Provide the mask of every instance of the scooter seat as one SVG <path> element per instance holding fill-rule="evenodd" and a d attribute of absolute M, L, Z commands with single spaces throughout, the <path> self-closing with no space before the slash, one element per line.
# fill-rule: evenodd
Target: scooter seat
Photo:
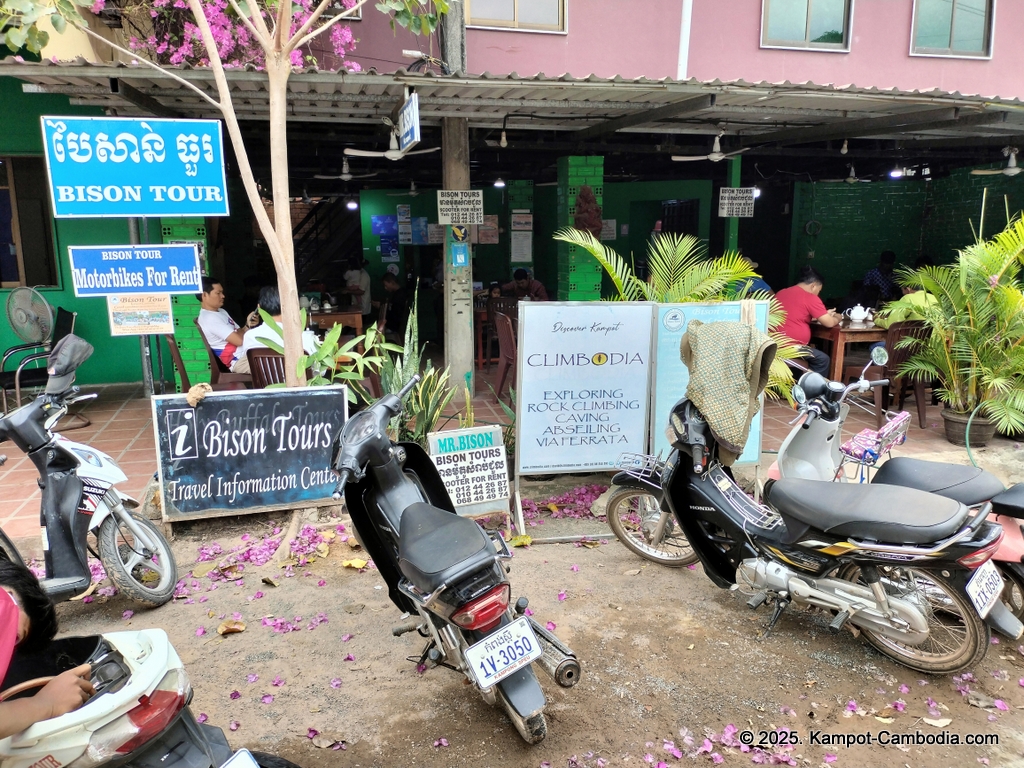
<path fill-rule="evenodd" d="M 992 498 L 992 502 L 993 512 L 998 515 L 1003 515 L 1024 520 L 1024 483 L 1020 483 L 997 495 Z"/>
<path fill-rule="evenodd" d="M 411 505 L 403 512 L 400 523 L 399 567 L 402 573 L 421 591 L 430 593 L 443 584 L 452 582 L 462 576 L 493 563 L 495 554 L 494 545 L 479 525 L 469 519 L 422 502 Z"/>
<path fill-rule="evenodd" d="M 886 461 L 878 470 L 872 480 L 872 484 L 885 484 L 917 489 L 952 499 L 971 506 L 986 502 L 1004 490 L 1004 486 L 997 477 L 981 468 L 901 457 Z"/>
<path fill-rule="evenodd" d="M 825 483 L 815 480 L 781 479 L 772 485 L 768 502 L 778 510 L 791 530 L 798 530 L 802 524 L 836 536 L 846 536 L 891 544 L 929 544 L 946 538 L 957 531 L 969 515 L 968 507 L 958 502 L 909 488 L 848 483 Z"/>

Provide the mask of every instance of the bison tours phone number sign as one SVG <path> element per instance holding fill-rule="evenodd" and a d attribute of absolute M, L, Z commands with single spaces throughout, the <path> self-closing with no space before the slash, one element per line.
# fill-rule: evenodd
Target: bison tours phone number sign
<path fill-rule="evenodd" d="M 594 470 L 614 468 L 622 452 L 644 452 L 647 423 L 652 305 L 615 302 L 520 303 L 517 405 L 517 468 L 520 473 L 532 474 Z"/>
<path fill-rule="evenodd" d="M 345 386 L 296 389 L 211 393 L 194 407 L 189 405 L 184 395 L 159 396 L 152 398 L 164 521 L 260 511 L 269 508 L 288 508 L 330 498 L 337 479 L 329 465 L 333 444 L 347 417 L 347 395 Z"/>
<path fill-rule="evenodd" d="M 428 434 L 429 454 L 460 514 L 474 515 L 508 511 L 509 486 L 506 455 L 500 426 L 487 426 Z"/>

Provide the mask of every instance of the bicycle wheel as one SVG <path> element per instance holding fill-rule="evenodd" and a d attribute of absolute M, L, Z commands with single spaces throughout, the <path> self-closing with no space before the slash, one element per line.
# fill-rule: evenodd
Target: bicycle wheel
<path fill-rule="evenodd" d="M 698 557 L 669 511 L 661 509 L 658 499 L 643 486 L 626 486 L 617 487 L 609 499 L 607 507 L 607 520 L 612 530 L 620 541 L 630 550 L 648 560 L 671 567 L 680 567 L 696 562 Z"/>

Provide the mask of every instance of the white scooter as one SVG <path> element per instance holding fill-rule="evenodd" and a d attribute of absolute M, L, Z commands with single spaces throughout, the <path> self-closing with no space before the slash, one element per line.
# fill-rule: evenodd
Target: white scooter
<path fill-rule="evenodd" d="M 128 479 L 111 457 L 85 444 L 75 442 L 51 431 L 71 404 L 97 396 L 79 394 L 78 388 L 71 386 L 76 368 L 93 353 L 92 345 L 71 334 L 56 344 L 46 364 L 50 375 L 44 395 L 0 418 L 0 442 L 10 440 L 28 455 L 40 474 L 41 504 L 41 531 L 46 573 L 40 584 L 55 603 L 83 593 L 92 580 L 88 561 L 90 532 L 95 535 L 99 557 L 108 575 L 123 594 L 145 605 L 158 606 L 172 599 L 177 577 L 175 561 L 164 535 L 149 520 L 132 514 L 128 508 L 139 504 L 114 486 Z M 0 529 L 0 557 L 19 561 L 23 559 L 10 539 Z M 0 455 L 0 466 L 7 458 Z"/>
<path fill-rule="evenodd" d="M 290 762 L 271 755 L 243 750 L 233 753 L 221 728 L 197 722 L 188 706 L 193 695 L 189 677 L 164 631 L 152 629 L 55 640 L 47 650 L 34 654 L 15 654 L 0 693 L 0 701 L 30 694 L 61 672 L 87 662 L 92 666 L 91 679 L 96 693 L 86 704 L 73 712 L 35 724 L 18 734 L 0 740 L 0 768 L 93 768 L 97 766 L 130 766 L 138 768 L 298 768 Z"/>

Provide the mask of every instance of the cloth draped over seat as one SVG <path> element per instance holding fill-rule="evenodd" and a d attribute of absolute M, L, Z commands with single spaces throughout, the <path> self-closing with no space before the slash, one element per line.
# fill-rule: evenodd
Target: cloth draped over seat
<path fill-rule="evenodd" d="M 693 319 L 689 324 L 680 344 L 680 355 L 690 374 L 686 396 L 701 412 L 720 447 L 719 457 L 723 465 L 731 466 L 742 452 L 749 434 L 751 421 L 760 408 L 759 397 L 768 382 L 770 368 L 776 353 L 776 343 L 752 324 L 725 321 L 706 323 Z"/>

